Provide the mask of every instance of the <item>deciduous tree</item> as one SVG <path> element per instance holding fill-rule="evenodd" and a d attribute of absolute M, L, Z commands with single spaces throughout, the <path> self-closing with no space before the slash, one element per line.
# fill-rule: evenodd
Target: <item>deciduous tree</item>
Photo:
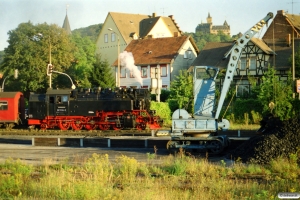
<path fill-rule="evenodd" d="M 278 117 L 282 120 L 288 119 L 294 114 L 293 112 L 292 101 L 293 95 L 292 97 L 293 90 L 292 86 L 291 75 L 289 75 L 289 77 L 288 81 L 281 81 L 279 80 L 279 76 L 276 75 L 276 70 L 273 68 L 269 67 L 267 71 L 263 77 L 262 78 L 263 82 L 260 87 L 260 91 L 258 97 L 259 100 L 263 106 L 263 114 L 270 113 L 271 113 Z"/>
<path fill-rule="evenodd" d="M 70 67 L 67 71 L 67 73 L 71 76 L 77 87 L 86 88 L 91 88 L 90 75 L 93 70 L 93 65 L 96 61 L 95 57 L 95 53 L 96 45 L 87 37 L 81 37 L 79 33 L 74 33 L 76 34 L 72 34 L 71 39 L 72 43 L 77 47 L 73 50 L 74 59 Z M 66 79 L 62 79 L 65 81 L 59 81 L 58 85 L 64 86 L 64 85 L 68 84 Z"/>
<path fill-rule="evenodd" d="M 18 79 L 10 85 L 10 90 L 26 92 L 25 96 L 28 96 L 30 92 L 44 92 L 49 86 L 48 81 L 48 77 L 46 74 L 47 65 L 50 61 L 50 57 L 55 70 L 65 72 L 74 60 L 73 52 L 76 47 L 71 43 L 65 30 L 54 24 L 49 25 L 45 23 L 34 25 L 30 22 L 19 24 L 17 28 L 8 32 L 9 37 L 8 42 L 8 47 L 4 49 L 5 54 L 0 69 L 5 75 L 13 74 L 14 69 L 18 69 L 19 73 Z"/>

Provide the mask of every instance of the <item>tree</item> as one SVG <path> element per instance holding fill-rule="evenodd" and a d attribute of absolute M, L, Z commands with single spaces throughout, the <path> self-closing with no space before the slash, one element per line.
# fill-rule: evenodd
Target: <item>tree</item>
<path fill-rule="evenodd" d="M 112 74 L 111 67 L 108 62 L 107 60 L 101 60 L 101 56 L 97 55 L 99 56 L 96 56 L 96 61 L 93 66 L 93 69 L 91 75 L 91 80 L 92 86 L 96 87 L 107 88 L 113 88 L 115 85 L 115 80 Z"/>
<path fill-rule="evenodd" d="M 76 83 L 77 87 L 88 88 L 92 87 L 91 86 L 91 82 L 89 81 L 90 77 L 90 75 L 93 69 L 93 65 L 95 62 L 95 55 L 96 45 L 87 37 L 81 37 L 80 34 L 76 33 L 71 35 L 71 41 L 74 45 L 76 47 L 74 51 L 73 50 L 74 59 L 70 67 L 66 72 L 66 73 L 70 75 L 75 83 Z M 64 78 L 65 79 L 59 80 L 58 81 L 58 85 L 61 87 L 67 84 L 66 81 L 69 81 Z"/>
<path fill-rule="evenodd" d="M 4 55 L 4 51 L 0 51 L 0 66 L 3 61 Z"/>
<path fill-rule="evenodd" d="M 292 100 L 293 102 L 292 95 L 293 91 L 292 84 L 291 75 L 290 73 L 288 79 L 286 82 L 282 81 L 279 80 L 279 76 L 276 76 L 276 70 L 273 68 L 269 67 L 267 71 L 263 77 L 262 78 L 262 82 L 259 93 L 258 98 L 263 106 L 263 114 L 271 113 L 283 120 L 290 118 L 294 113 L 293 114 Z"/>
<path fill-rule="evenodd" d="M 296 50 L 294 55 L 295 61 L 295 78 L 298 78 L 299 80 L 300 76 L 300 45 L 297 50 Z M 292 66 L 293 60 L 292 56 L 293 56 L 292 54 L 289 59 L 289 62 Z"/>
<path fill-rule="evenodd" d="M 192 33 L 184 33 L 192 36 L 196 43 L 196 44 L 200 51 L 201 50 L 203 49 L 207 42 L 229 42 L 233 41 L 233 37 L 232 39 L 231 36 L 223 33 L 224 32 L 220 31 L 216 34 L 213 34 L 200 32 Z"/>
<path fill-rule="evenodd" d="M 178 103 L 179 108 L 184 108 L 189 112 L 193 112 L 193 99 L 194 101 L 193 92 L 193 76 L 190 74 L 185 70 L 180 70 L 178 76 L 176 76 L 175 80 L 171 82 L 170 93 L 170 99 L 176 99 Z"/>
<path fill-rule="evenodd" d="M 46 23 L 34 25 L 30 22 L 19 24 L 17 28 L 8 32 L 9 37 L 8 42 L 9 43 L 8 47 L 4 49 L 5 54 L 0 69 L 4 74 L 8 75 L 13 74 L 14 69 L 18 69 L 19 73 L 18 79 L 13 84 L 12 82 L 10 90 L 21 91 L 25 92 L 25 97 L 29 97 L 29 92 L 44 92 L 48 86 L 48 78 L 46 74 L 47 65 L 50 61 L 50 54 L 51 56 L 51 62 L 53 65 L 55 70 L 64 72 L 68 69 L 74 59 L 73 53 L 76 48 L 70 41 L 68 36 L 64 29 L 61 28 L 54 24 L 50 25 L 46 24 Z"/>

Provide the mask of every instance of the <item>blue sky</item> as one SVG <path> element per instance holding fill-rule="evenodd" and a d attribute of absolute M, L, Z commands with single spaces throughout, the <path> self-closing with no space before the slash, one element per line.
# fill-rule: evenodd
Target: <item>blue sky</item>
<path fill-rule="evenodd" d="M 66 5 L 68 5 L 68 16 L 70 24 L 72 30 L 96 24 L 103 23 L 109 11 L 110 12 L 116 12 L 140 14 L 145 14 L 150 15 L 155 12 L 157 16 L 164 16 L 173 15 L 181 30 L 185 32 L 194 32 L 196 27 L 201 21 L 206 22 L 206 18 L 209 12 L 213 20 L 213 25 L 222 25 L 225 19 L 230 26 L 232 35 L 240 32 L 244 33 L 253 25 L 266 16 L 268 12 L 273 12 L 275 17 L 278 10 L 285 10 L 289 13 L 300 14 L 300 0 L 205 0 L 112 0 L 0 0 L 0 50 L 3 50 L 8 45 L 7 41 L 8 37 L 7 32 L 16 28 L 20 23 L 30 21 L 34 24 L 42 23 L 55 24 L 62 26 L 66 13 Z"/>

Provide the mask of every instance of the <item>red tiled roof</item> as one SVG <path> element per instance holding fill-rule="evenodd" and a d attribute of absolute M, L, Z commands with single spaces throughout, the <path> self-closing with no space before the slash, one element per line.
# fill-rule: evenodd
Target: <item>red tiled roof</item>
<path fill-rule="evenodd" d="M 131 41 L 124 51 L 131 52 L 133 55 L 135 63 L 135 65 L 159 64 L 162 64 L 171 63 L 172 59 L 174 59 L 177 55 L 180 49 L 185 42 L 191 38 L 187 36 L 182 36 L 180 37 L 173 37 L 157 38 L 153 38 L 134 40 Z M 113 65 L 116 66 L 117 64 L 117 60 L 116 60 Z"/>

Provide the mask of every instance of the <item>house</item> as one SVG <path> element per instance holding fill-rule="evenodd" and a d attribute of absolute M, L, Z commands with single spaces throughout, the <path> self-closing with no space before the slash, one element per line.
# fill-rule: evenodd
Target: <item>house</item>
<path fill-rule="evenodd" d="M 101 55 L 102 59 L 107 59 L 108 63 L 111 64 L 117 59 L 117 55 L 124 50 L 131 41 L 136 39 L 148 37 L 157 38 L 178 36 L 182 36 L 182 32 L 173 17 L 173 16 L 166 17 L 158 16 L 154 13 L 152 15 L 132 14 L 125 13 L 109 12 L 106 18 L 99 35 L 96 44 L 96 54 Z"/>
<path fill-rule="evenodd" d="M 275 51 L 276 55 L 273 59 L 270 60 L 270 65 L 274 67 L 278 72 L 281 76 L 281 79 L 284 80 L 287 78 L 287 73 L 292 69 L 292 64 L 289 60 L 293 53 L 293 37 L 294 39 L 294 51 L 299 50 L 300 46 L 300 15 L 289 14 L 284 12 L 283 10 L 279 10 L 262 38 L 269 46 L 271 48 Z"/>
<path fill-rule="evenodd" d="M 212 18 L 210 15 L 210 13 L 208 13 L 207 21 L 206 23 L 200 22 L 202 23 L 197 25 L 195 33 L 196 32 L 200 32 L 214 34 L 218 34 L 219 31 L 223 32 L 225 34 L 230 35 L 230 27 L 225 19 L 223 25 L 213 25 Z"/>
<path fill-rule="evenodd" d="M 178 75 L 180 70 L 186 69 L 187 70 L 198 54 L 199 50 L 196 45 L 192 37 L 183 35 L 185 36 L 160 38 L 149 38 L 134 40 L 133 39 L 120 55 L 120 63 L 121 67 L 120 80 L 120 86 L 125 88 L 129 86 L 139 88 L 150 88 L 151 84 L 151 77 L 154 78 L 156 68 L 160 69 L 160 73 L 162 82 L 162 88 L 169 89 L 171 81 Z M 117 66 L 118 61 L 116 60 L 113 65 Z"/>
<path fill-rule="evenodd" d="M 270 58 L 272 58 L 274 53 L 271 48 L 266 45 L 261 39 L 256 38 L 252 38 L 246 45 L 243 50 L 242 54 L 239 61 L 238 60 L 238 65 L 234 74 L 233 83 L 236 87 L 237 92 L 236 93 L 237 97 L 243 96 L 247 96 L 249 93 L 251 88 L 249 87 L 251 86 L 249 82 L 248 77 L 250 75 L 256 78 L 256 79 L 259 84 L 261 78 L 268 66 Z M 233 43 L 231 42 L 226 42 L 222 43 L 218 42 L 208 42 L 195 60 L 192 64 L 192 66 L 213 66 L 218 67 L 221 71 L 226 70 L 229 60 L 230 56 L 225 57 L 227 53 L 232 49 Z M 220 88 L 222 87 L 223 79 L 218 79 L 216 85 Z"/>

